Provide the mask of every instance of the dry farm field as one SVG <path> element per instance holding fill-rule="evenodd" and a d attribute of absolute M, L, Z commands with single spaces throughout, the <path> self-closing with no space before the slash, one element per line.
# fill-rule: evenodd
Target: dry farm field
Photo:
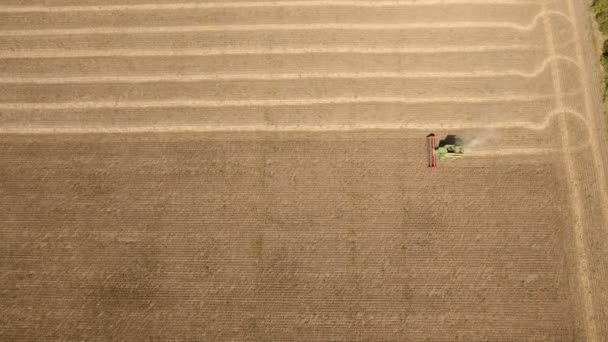
<path fill-rule="evenodd" d="M 0 4 L 0 341 L 69 341 L 608 341 L 608 201 L 606 128 L 601 99 L 599 64 L 593 50 L 588 7 L 579 0 L 231 0 L 176 2 L 172 0 L 3 0 Z M 458 134 L 465 142 L 466 158 L 441 162 L 436 170 L 427 169 L 426 134 Z"/>

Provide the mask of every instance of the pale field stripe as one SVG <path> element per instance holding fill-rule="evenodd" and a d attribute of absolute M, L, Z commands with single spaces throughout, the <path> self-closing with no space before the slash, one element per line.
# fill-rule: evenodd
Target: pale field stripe
<path fill-rule="evenodd" d="M 71 102 L 43 102 L 39 103 L 25 102 L 10 102 L 0 103 L 0 110 L 52 110 L 75 109 L 100 109 L 131 108 L 168 108 L 191 107 L 238 107 L 259 106 L 263 107 L 284 106 L 302 106 L 314 104 L 345 104 L 368 103 L 390 103 L 413 104 L 436 103 L 473 103 L 516 102 L 531 102 L 544 99 L 551 99 L 555 97 L 552 93 L 545 95 L 522 95 L 475 97 L 430 97 L 424 98 L 388 97 L 347 97 L 325 98 L 312 98 L 308 99 L 302 98 L 287 99 L 249 100 L 183 100 L 117 101 L 93 101 Z"/>
<path fill-rule="evenodd" d="M 257 31 L 286 31 L 341 30 L 392 30 L 415 29 L 444 29 L 467 28 L 511 29 L 515 30 L 528 31 L 536 27 L 536 21 L 527 25 L 523 25 L 510 22 L 478 22 L 471 21 L 467 22 L 425 22 L 390 24 L 364 24 L 342 23 L 296 24 L 267 24 L 203 25 L 177 26 L 135 27 L 104 27 L 70 28 L 27 29 L 23 30 L 8 30 L 0 31 L 0 36 L 9 37 L 21 36 L 78 35 L 109 34 L 136 34 L 159 33 L 181 33 L 242 31 L 246 32 Z"/>
<path fill-rule="evenodd" d="M 51 77 L 0 77 L 0 84 L 86 84 L 109 83 L 141 83 L 174 82 L 225 81 L 254 81 L 258 80 L 262 81 L 310 79 L 414 79 L 437 78 L 470 78 L 503 77 L 515 76 L 519 77 L 532 78 L 542 73 L 542 69 L 528 73 L 517 71 L 496 72 L 492 71 L 460 72 L 428 72 L 424 73 L 408 72 L 380 72 L 306 73 L 260 74 L 201 74 L 142 76 L 111 76 L 103 75 L 81 76 Z"/>
<path fill-rule="evenodd" d="M 544 59 L 540 66 L 529 72 L 516 70 L 496 71 L 489 70 L 483 71 L 457 72 L 340 72 L 278 73 L 224 74 L 175 74 L 140 76 L 106 75 L 71 76 L 53 77 L 0 77 L 0 84 L 87 84 L 110 83 L 141 83 L 174 82 L 223 81 L 241 80 L 248 81 L 262 80 L 264 81 L 271 80 L 326 79 L 412 79 L 439 78 L 464 78 L 511 77 L 534 78 L 543 73 L 554 59 L 563 60 L 578 66 L 577 62 L 567 57 L 550 57 Z"/>
<path fill-rule="evenodd" d="M 446 5 L 446 0 L 389 0 L 367 1 L 329 0 L 311 0 L 309 1 L 250 1 L 228 2 L 203 2 L 201 3 L 193 2 L 158 4 L 135 4 L 113 5 L 77 5 L 55 6 L 0 6 L 0 13 L 60 12 L 88 12 L 111 11 L 140 10 L 179 10 L 213 8 L 278 7 L 325 7 L 329 6 L 356 7 L 387 7 L 410 6 L 423 6 Z M 449 4 L 493 5 L 491 4 L 502 5 L 524 6 L 538 5 L 537 1 L 515 0 L 450 0 Z"/>
<path fill-rule="evenodd" d="M 424 131 L 436 129 L 465 129 L 488 128 L 531 128 L 535 129 L 542 126 L 523 121 L 521 122 L 510 122 L 506 124 L 481 125 L 477 124 L 459 124 L 443 125 L 435 123 L 397 123 L 375 124 L 350 124 L 346 125 L 334 124 L 312 125 L 272 125 L 268 124 L 250 125 L 168 125 L 156 126 L 152 125 L 146 126 L 81 126 L 76 127 L 66 126 L 47 127 L 25 126 L 0 126 L 0 134 L 38 134 L 61 133 L 123 133 L 202 132 L 340 132 L 374 130 L 420 130 Z"/>
<path fill-rule="evenodd" d="M 234 48 L 212 49 L 124 49 L 84 50 L 46 50 L 0 51 L 0 59 L 29 58 L 64 58 L 87 57 L 161 57 L 184 56 L 212 56 L 235 55 L 291 55 L 333 53 L 374 54 L 411 54 L 418 53 L 422 54 L 435 53 L 455 53 L 515 51 L 535 51 L 541 48 L 534 45 L 517 44 L 519 45 L 489 45 L 467 46 L 423 47 L 368 47 L 368 48 L 349 46 L 325 47 L 321 46 L 286 48 L 256 48 L 250 49 Z"/>
<path fill-rule="evenodd" d="M 322 23 L 300 24 L 249 24 L 213 25 L 165 26 L 155 26 L 145 27 L 141 26 L 129 27 L 104 27 L 32 29 L 16 30 L 0 30 L 0 36 L 8 37 L 17 36 L 77 35 L 106 34 L 135 34 L 158 33 L 184 33 L 207 32 L 255 31 L 322 30 L 382 30 L 423 29 L 485 28 L 490 29 L 509 29 L 521 31 L 528 31 L 533 30 L 544 16 L 555 15 L 564 17 L 562 13 L 547 10 L 537 13 L 528 24 L 522 24 L 506 21 L 469 21 L 437 22 L 420 22 L 387 24 L 365 23 Z"/>
<path fill-rule="evenodd" d="M 564 112 L 555 111 L 547 114 L 542 122 L 522 121 L 515 120 L 488 124 L 471 122 L 457 123 L 452 122 L 448 124 L 435 122 L 397 122 L 375 123 L 333 124 L 271 124 L 267 123 L 235 125 L 210 124 L 204 125 L 149 125 L 127 126 L 92 125 L 88 126 L 80 124 L 76 127 L 67 125 L 47 126 L 36 126 L 27 124 L 17 125 L 0 125 L 0 133 L 27 134 L 72 133 L 133 133 L 188 132 L 341 132 L 371 130 L 419 130 L 424 131 L 466 129 L 525 129 L 539 131 L 544 130 L 551 125 L 553 120 Z M 565 113 L 582 119 L 582 114 L 570 111 Z"/>

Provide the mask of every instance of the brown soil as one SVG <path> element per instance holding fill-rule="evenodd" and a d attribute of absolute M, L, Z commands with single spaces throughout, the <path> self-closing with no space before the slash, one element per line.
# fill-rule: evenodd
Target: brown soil
<path fill-rule="evenodd" d="M 0 340 L 379 341 L 502 341 L 506 340 L 603 341 L 608 334 L 606 143 L 598 72 L 585 5 L 574 0 L 417 1 L 226 1 L 177 4 L 166 1 L 56 1 L 52 3 L 10 0 L 0 7 L 0 179 Z M 468 142 L 465 159 L 441 162 L 437 170 L 426 169 L 426 134 L 432 131 L 439 135 L 457 134 Z"/>

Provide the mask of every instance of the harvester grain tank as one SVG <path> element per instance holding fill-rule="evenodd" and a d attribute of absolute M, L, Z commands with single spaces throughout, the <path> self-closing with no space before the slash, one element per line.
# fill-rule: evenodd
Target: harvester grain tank
<path fill-rule="evenodd" d="M 437 141 L 436 135 L 432 133 L 427 136 L 428 150 L 428 166 L 431 168 L 436 168 L 439 160 L 442 160 L 456 158 L 462 158 L 464 155 L 464 149 L 461 144 L 458 138 L 454 135 L 448 135 L 444 140 Z"/>

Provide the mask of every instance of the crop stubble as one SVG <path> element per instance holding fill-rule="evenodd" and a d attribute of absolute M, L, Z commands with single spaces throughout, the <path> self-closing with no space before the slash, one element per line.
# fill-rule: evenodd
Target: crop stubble
<path fill-rule="evenodd" d="M 326 1 L 157 3 L 77 2 L 64 0 L 50 7 L 10 0 L 0 7 L 0 64 L 1 249 L 0 336 L 4 339 L 79 339 L 334 340 L 599 340 L 608 334 L 605 280 L 606 225 L 605 136 L 590 48 L 579 43 L 587 31 L 581 5 L 569 0 L 535 1 L 470 1 L 435 1 Z M 424 134 L 457 134 L 476 142 L 467 158 L 426 170 Z"/>

